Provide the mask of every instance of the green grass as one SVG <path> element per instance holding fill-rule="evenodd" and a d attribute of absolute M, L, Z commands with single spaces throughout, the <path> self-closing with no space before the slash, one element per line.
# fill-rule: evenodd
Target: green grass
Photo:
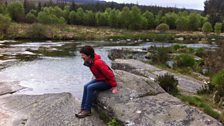
<path fill-rule="evenodd" d="M 108 126 L 121 126 L 115 118 L 114 118 L 108 122 L 107 125 Z"/>
<path fill-rule="evenodd" d="M 136 40 L 140 39 L 145 40 L 147 39 L 157 41 L 166 41 L 173 40 L 175 35 L 175 33 L 159 33 L 154 31 L 146 30 L 136 31 L 124 29 L 117 29 L 106 27 L 93 27 L 74 25 L 44 25 L 44 26 L 47 30 L 46 29 L 47 33 L 46 34 L 48 39 L 59 40 L 63 39 L 82 40 L 107 40 L 111 39 L 111 38 L 115 40 L 122 39 L 129 39 Z M 30 29 L 33 26 L 30 24 L 26 24 L 12 23 L 9 29 L 7 34 L 3 36 L 0 36 L 0 39 L 33 39 L 32 36 L 28 36 Z"/>
<path fill-rule="evenodd" d="M 161 69 L 166 70 L 173 73 L 177 74 L 181 74 L 189 76 L 198 80 L 202 80 L 201 81 L 204 79 L 200 78 L 200 76 L 193 74 L 193 70 L 190 68 L 191 69 L 187 68 L 172 68 L 174 69 L 169 68 L 166 64 L 159 64 L 157 63 L 158 64 L 149 61 L 148 62 L 144 62 L 152 65 L 153 65 Z"/>
<path fill-rule="evenodd" d="M 98 112 L 97 110 L 100 119 L 104 121 L 102 122 L 105 122 L 107 126 L 121 126 L 122 124 L 115 118 L 110 117 L 107 115 L 105 115 L 107 114 L 103 112 L 98 110 Z"/>
<path fill-rule="evenodd" d="M 199 108 L 204 112 L 209 115 L 216 119 L 220 119 L 220 115 L 221 116 L 218 112 L 214 111 L 212 107 L 204 100 L 198 96 L 191 96 L 177 95 L 176 97 L 189 104 L 193 106 L 195 106 Z"/>
<path fill-rule="evenodd" d="M 140 39 L 144 40 L 148 39 L 152 41 L 152 40 L 157 41 L 169 41 L 173 40 L 173 39 L 175 35 L 176 34 L 168 33 L 160 33 L 152 32 L 142 31 L 138 32 L 130 31 L 122 31 L 124 32 L 119 32 L 121 33 L 114 36 L 111 36 L 107 39 L 112 39 L 110 38 L 115 39 Z"/>
<path fill-rule="evenodd" d="M 75 25 L 45 25 L 48 32 L 49 32 L 48 39 L 57 40 L 62 40 L 60 39 L 66 40 L 70 39 L 75 40 L 107 40 L 111 39 L 111 38 L 115 40 L 120 39 L 132 39 L 136 40 L 140 39 L 144 40 L 148 39 L 151 41 L 172 42 L 176 42 L 175 38 L 178 37 L 182 37 L 186 38 L 185 42 L 189 39 L 193 38 L 194 41 L 204 37 L 204 33 L 203 35 L 202 32 L 189 32 L 185 31 L 184 33 L 179 31 L 174 31 L 170 30 L 166 32 L 162 33 L 159 32 L 154 30 L 138 30 L 138 31 L 123 29 L 119 29 L 107 27 L 94 27 Z M 27 33 L 29 30 L 31 26 L 31 24 L 19 23 L 12 23 L 9 29 L 7 34 L 3 36 L 0 36 L 0 39 L 31 39 L 32 41 L 32 37 L 28 36 Z M 88 33 L 87 37 L 84 35 Z M 220 37 L 221 40 L 224 37 Z M 50 35 L 53 34 L 55 35 Z"/>

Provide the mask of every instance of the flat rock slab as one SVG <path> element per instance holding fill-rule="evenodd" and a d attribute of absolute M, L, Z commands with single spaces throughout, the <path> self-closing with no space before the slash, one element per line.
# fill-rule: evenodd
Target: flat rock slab
<path fill-rule="evenodd" d="M 159 88 L 155 86 L 158 85 L 149 79 L 148 78 L 136 75 L 123 71 L 119 70 L 115 70 L 115 74 L 118 84 L 118 91 L 116 94 L 112 94 L 110 91 L 106 91 L 99 94 L 96 105 L 100 111 L 104 111 L 108 116 L 117 118 L 123 125 L 132 126 L 223 126 L 220 122 L 209 116 L 200 111 L 194 107 L 189 106 L 183 103 L 178 99 L 170 95 Z M 134 97 L 129 98 L 133 95 Z"/>
<path fill-rule="evenodd" d="M 0 95 L 3 95 L 13 93 L 24 88 L 25 87 L 23 87 L 18 84 L 20 82 L 0 82 Z"/>
<path fill-rule="evenodd" d="M 73 97 L 70 93 L 62 93 L 58 94 L 54 94 L 34 95 L 36 96 L 30 95 L 14 95 L 2 96 L 0 99 L 0 117 L 4 117 L 0 119 L 0 125 L 4 124 L 4 126 L 105 126 L 105 125 L 102 120 L 99 119 L 97 114 L 94 111 L 93 115 L 83 119 L 79 119 L 75 117 L 75 113 L 79 112 L 80 106 L 80 102 Z"/>
<path fill-rule="evenodd" d="M 112 67 L 113 69 L 117 69 L 126 71 L 139 75 L 150 78 L 150 79 L 155 80 L 157 76 L 160 76 L 165 74 L 166 73 L 173 75 L 177 79 L 179 84 L 178 87 L 181 92 L 188 93 L 197 93 L 197 91 L 201 89 L 204 84 L 203 82 L 195 79 L 194 78 L 179 74 L 174 73 L 164 70 L 158 68 L 152 65 L 144 63 L 140 61 L 132 59 L 116 59 L 116 60 L 112 62 Z"/>
<path fill-rule="evenodd" d="M 114 112 L 115 112 L 114 115 L 127 125 L 140 126 L 222 126 L 222 124 L 213 118 L 199 111 L 195 108 L 184 104 L 177 99 L 168 95 L 169 94 L 158 94 L 160 95 L 153 96 L 149 96 L 141 98 L 135 99 L 131 101 L 124 104 L 115 104 L 113 108 Z"/>
<path fill-rule="evenodd" d="M 128 101 L 135 98 L 142 97 L 149 95 L 154 95 L 166 92 L 160 87 L 160 86 L 153 81 L 145 77 L 140 76 L 124 71 L 120 70 L 116 70 L 117 72 L 115 73 L 117 84 L 118 82 L 118 91 L 115 96 L 111 93 L 106 94 L 108 97 L 113 98 L 115 99 L 110 101 L 115 101 L 123 103 L 126 101 Z M 104 92 L 101 93 L 104 94 Z"/>

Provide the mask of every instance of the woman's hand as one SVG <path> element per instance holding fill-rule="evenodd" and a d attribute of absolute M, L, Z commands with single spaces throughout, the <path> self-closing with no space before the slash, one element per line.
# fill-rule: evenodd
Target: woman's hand
<path fill-rule="evenodd" d="M 112 87 L 112 92 L 114 95 L 117 91 L 117 88 L 116 87 Z"/>

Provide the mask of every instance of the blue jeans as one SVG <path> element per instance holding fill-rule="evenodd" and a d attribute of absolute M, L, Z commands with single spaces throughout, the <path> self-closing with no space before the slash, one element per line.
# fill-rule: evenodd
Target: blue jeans
<path fill-rule="evenodd" d="M 88 83 L 84 85 L 83 98 L 82 97 L 81 109 L 87 110 L 91 110 L 93 96 L 93 92 L 97 90 L 101 91 L 106 90 L 111 88 L 111 86 L 104 81 L 102 80 L 93 80 Z"/>

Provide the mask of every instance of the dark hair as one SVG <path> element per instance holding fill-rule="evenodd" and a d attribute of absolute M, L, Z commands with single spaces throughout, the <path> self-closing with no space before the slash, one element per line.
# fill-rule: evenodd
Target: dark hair
<path fill-rule="evenodd" d="M 94 49 L 90 46 L 85 46 L 81 48 L 80 53 L 82 53 L 87 54 L 85 55 L 92 57 L 90 58 L 94 58 Z"/>

